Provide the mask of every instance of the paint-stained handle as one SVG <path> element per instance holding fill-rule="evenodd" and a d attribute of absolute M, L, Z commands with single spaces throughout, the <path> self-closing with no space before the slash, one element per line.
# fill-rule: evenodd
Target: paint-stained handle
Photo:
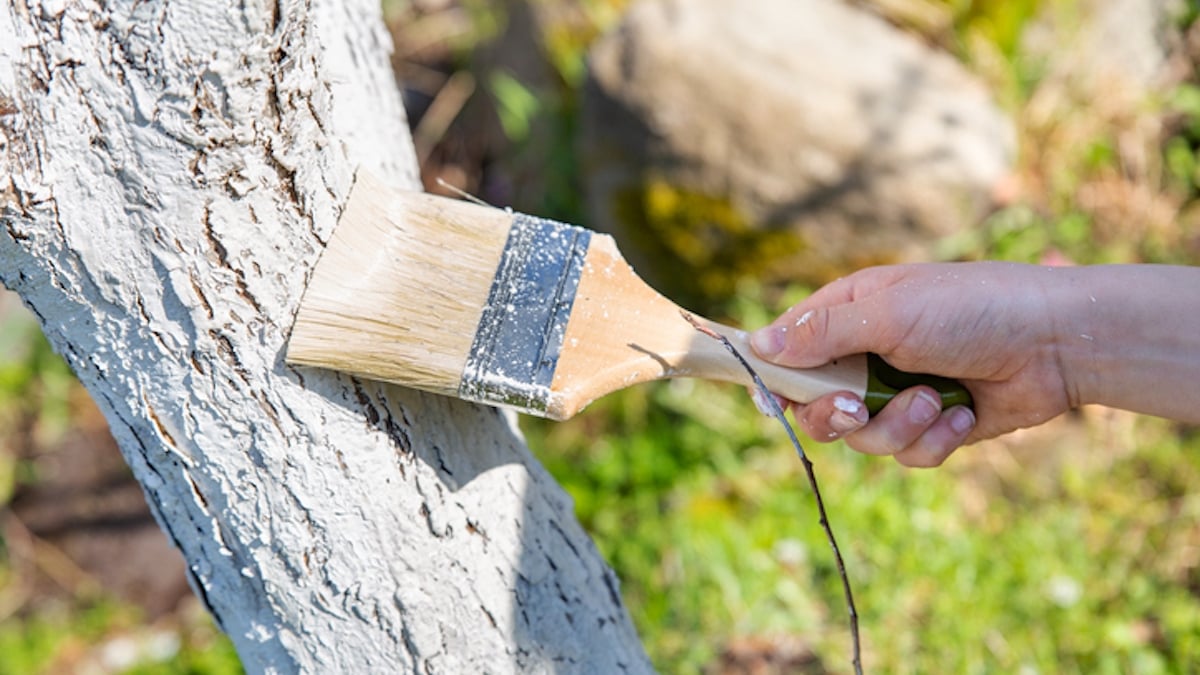
<path fill-rule="evenodd" d="M 958 381 L 948 378 L 932 375 L 911 373 L 894 368 L 878 355 L 868 353 L 868 380 L 867 389 L 864 399 L 870 413 L 874 415 L 899 392 L 914 386 L 927 385 L 936 390 L 940 395 L 943 409 L 958 405 L 973 407 L 973 400 L 969 391 Z"/>

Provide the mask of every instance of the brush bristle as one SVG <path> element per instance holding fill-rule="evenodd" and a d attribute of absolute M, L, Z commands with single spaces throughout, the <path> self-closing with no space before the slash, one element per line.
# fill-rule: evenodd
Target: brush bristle
<path fill-rule="evenodd" d="M 419 193 L 394 191 L 361 171 L 340 221 L 308 284 L 289 342 L 287 360 L 293 364 L 318 366 L 434 392 L 455 395 L 507 238 L 513 215 L 503 211 Z"/>

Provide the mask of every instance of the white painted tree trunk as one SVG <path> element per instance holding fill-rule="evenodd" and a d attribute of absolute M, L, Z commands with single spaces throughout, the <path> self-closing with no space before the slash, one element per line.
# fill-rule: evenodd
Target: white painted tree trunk
<path fill-rule="evenodd" d="M 162 527 L 184 552 L 193 584 L 252 672 L 371 672 L 644 671 L 650 668 L 620 600 L 617 582 L 573 517 L 571 502 L 528 452 L 510 418 L 495 410 L 283 364 L 284 341 L 305 280 L 336 220 L 357 165 L 397 182 L 417 186 L 412 149 L 388 61 L 389 42 L 373 0 L 252 0 L 243 3 L 191 0 L 16 0 L 0 8 L 0 281 L 20 293 L 103 410 Z"/>

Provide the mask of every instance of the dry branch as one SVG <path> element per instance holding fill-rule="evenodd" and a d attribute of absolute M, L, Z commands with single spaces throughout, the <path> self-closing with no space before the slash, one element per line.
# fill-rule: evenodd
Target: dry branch
<path fill-rule="evenodd" d="M 812 462 L 808 458 L 794 430 L 788 421 L 776 397 L 766 386 L 750 364 L 738 351 L 728 339 L 696 321 L 692 315 L 682 311 L 682 316 L 698 331 L 718 341 L 733 355 L 752 378 L 757 389 L 772 415 L 782 424 L 804 467 L 810 485 L 814 495 L 820 521 L 832 550 L 841 582 L 848 610 L 852 643 L 852 661 L 856 675 L 862 675 L 860 633 L 858 625 L 858 617 L 853 598 L 851 586 L 841 553 L 827 515 L 823 499 L 820 491 Z"/>

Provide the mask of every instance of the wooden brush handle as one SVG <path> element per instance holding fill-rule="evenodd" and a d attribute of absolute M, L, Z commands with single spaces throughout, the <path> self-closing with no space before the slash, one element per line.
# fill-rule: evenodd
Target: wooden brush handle
<path fill-rule="evenodd" d="M 547 413 L 552 419 L 567 419 L 599 396 L 642 382 L 679 377 L 695 377 L 753 386 L 749 374 L 717 341 L 699 332 L 681 316 L 680 308 L 645 284 L 623 260 L 610 236 L 594 235 L 585 263 L 585 272 L 579 284 L 551 389 L 556 393 Z M 903 388 L 917 384 L 929 384 L 942 393 L 946 405 L 970 404 L 970 395 L 960 384 L 941 378 L 912 375 L 891 369 L 879 356 L 855 355 L 815 369 L 786 368 L 755 358 L 745 332 L 698 318 L 698 320 L 726 337 L 749 362 L 770 390 L 790 400 L 805 403 L 832 392 L 847 391 L 863 398 L 874 413 Z"/>
<path fill-rule="evenodd" d="M 952 379 L 932 375 L 911 373 L 894 368 L 881 357 L 874 354 L 861 354 L 844 357 L 822 367 L 806 369 L 784 367 L 762 360 L 755 356 L 745 332 L 706 320 L 698 319 L 727 339 L 758 374 L 769 390 L 794 402 L 807 403 L 823 395 L 847 390 L 863 399 L 872 415 L 880 411 L 895 395 L 908 388 L 920 385 L 931 387 L 940 395 L 943 409 L 956 405 L 974 405 L 970 393 L 962 384 Z M 677 367 L 683 372 L 667 376 L 688 376 L 753 386 L 752 380 L 744 367 L 728 354 L 723 345 L 709 337 L 708 342 L 693 340 Z"/>

